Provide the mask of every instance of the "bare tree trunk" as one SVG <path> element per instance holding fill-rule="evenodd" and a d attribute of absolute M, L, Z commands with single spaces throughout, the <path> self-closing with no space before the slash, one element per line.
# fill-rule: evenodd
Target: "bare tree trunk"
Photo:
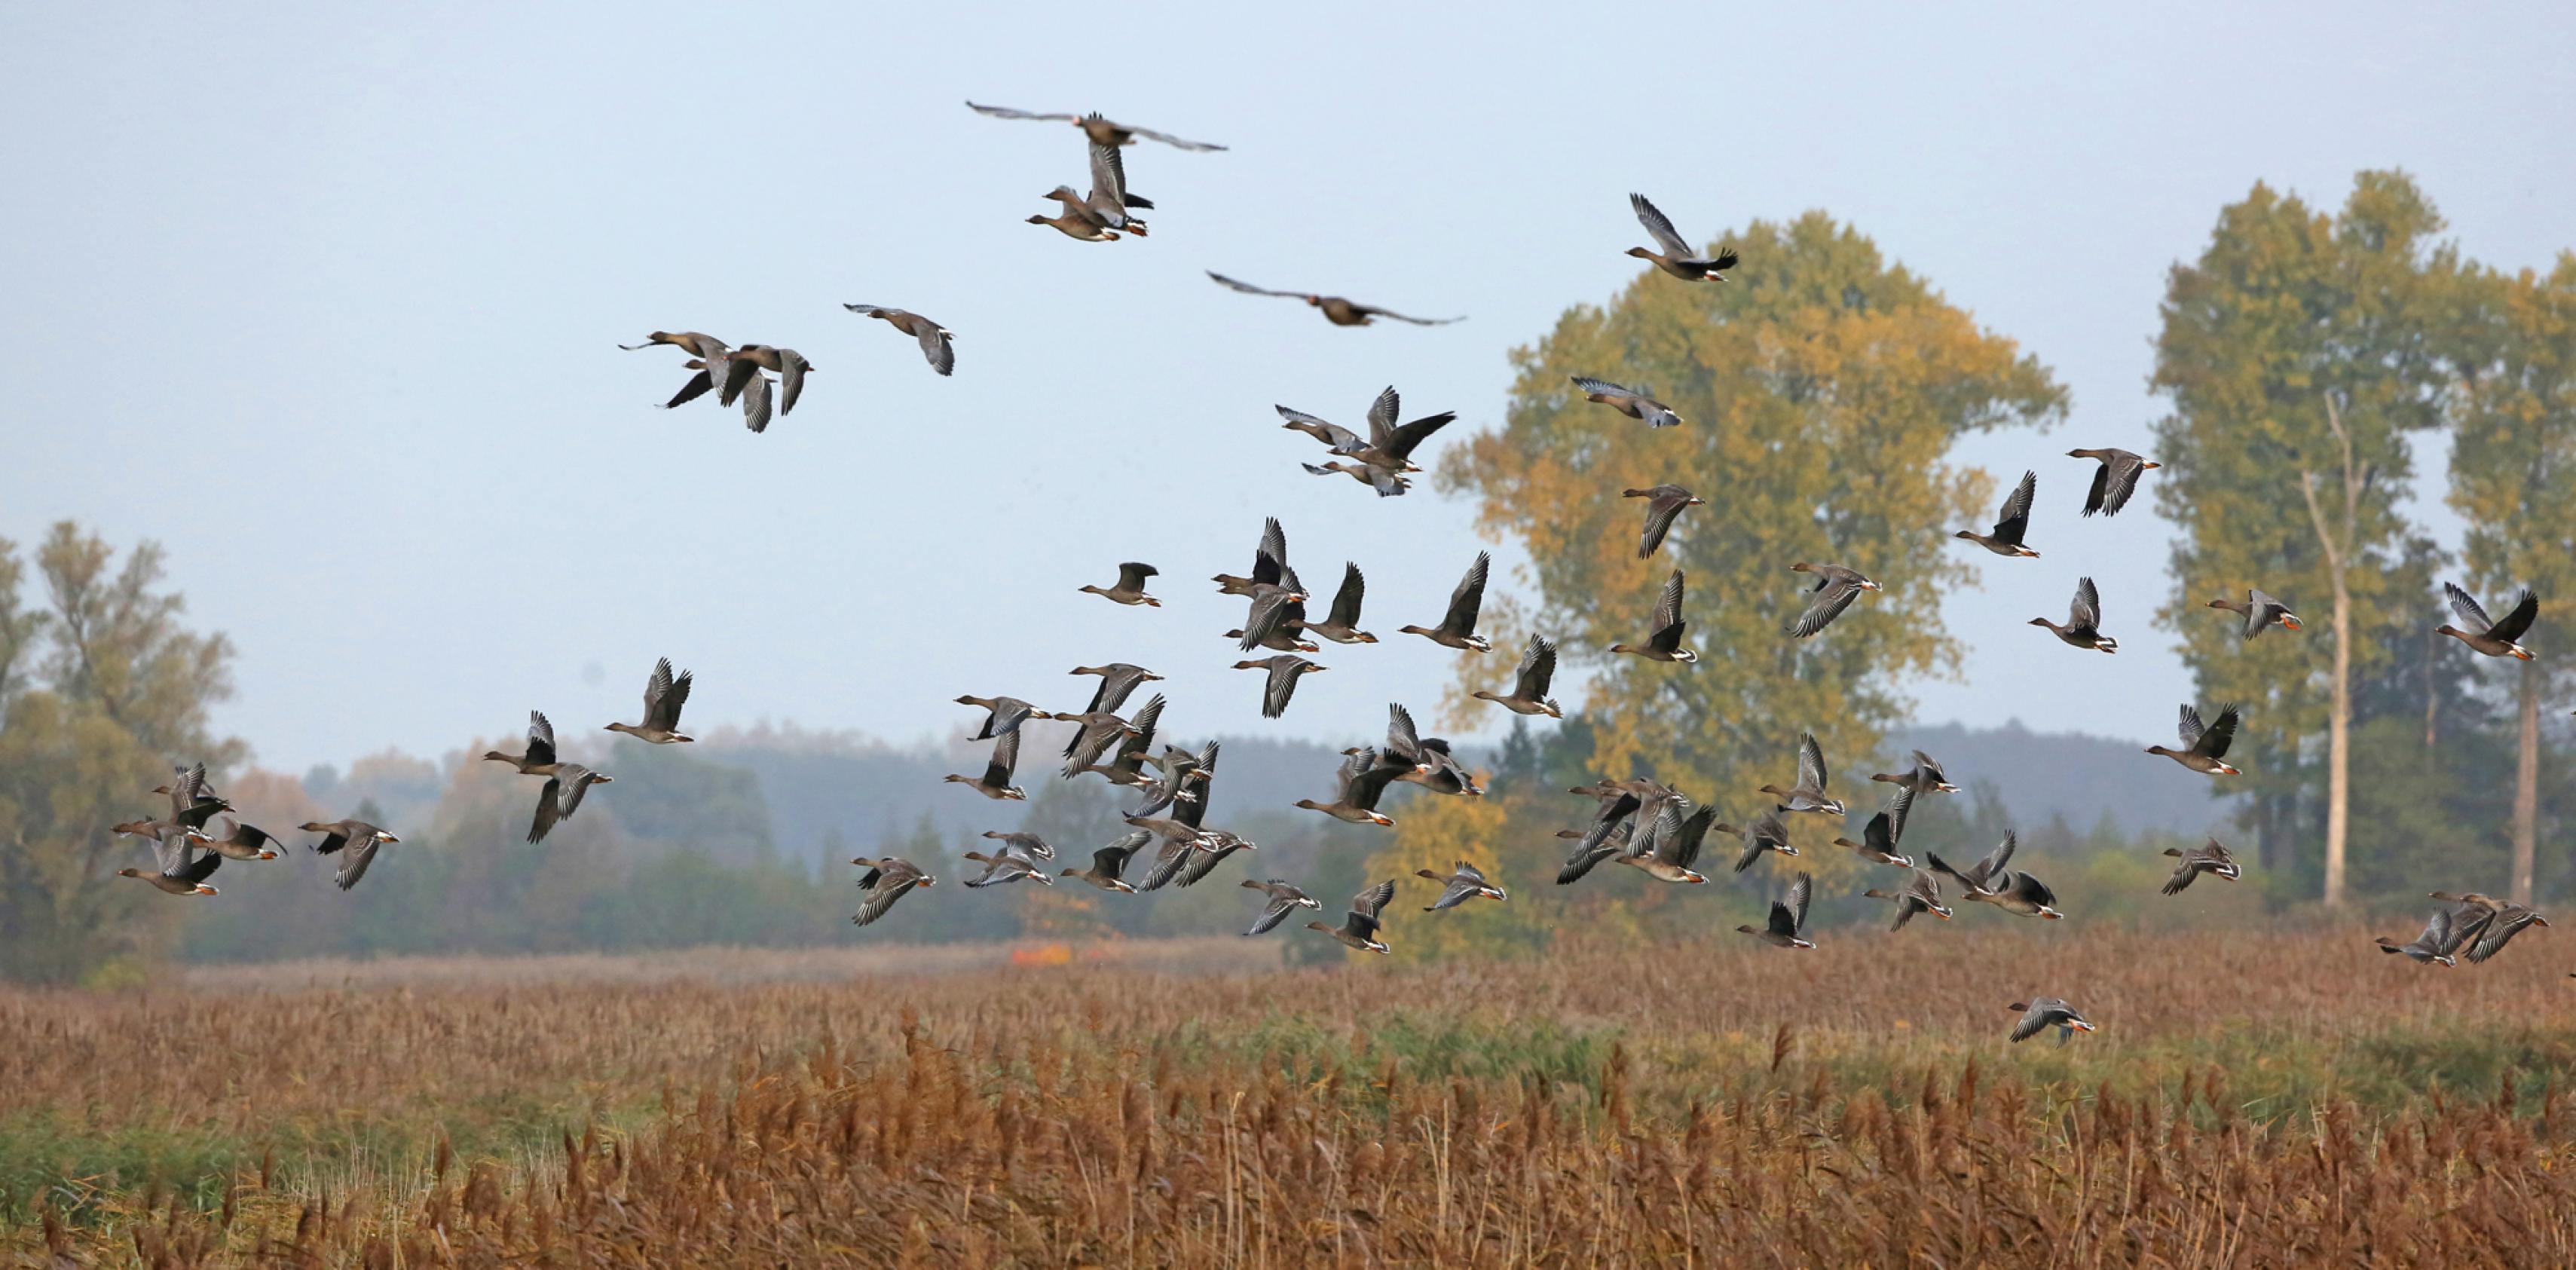
<path fill-rule="evenodd" d="M 2513 832 L 2513 851 L 2510 898 L 2516 903 L 2528 905 L 2533 901 L 2536 850 L 2540 675 L 2535 663 L 2525 662 L 2521 664 L 2520 699 L 2520 730 Z"/>
<path fill-rule="evenodd" d="M 2426 652 L 2423 675 L 2425 696 L 2424 745 L 2429 750 L 2437 744 L 2437 728 L 2438 694 L 2436 685 L 2435 668 L 2441 637 L 2436 633 L 2428 630 L 2426 634 Z"/>
<path fill-rule="evenodd" d="M 2334 655 L 2330 696 L 2326 852 L 2323 903 L 2336 908 L 2344 902 L 2349 802 L 2348 776 L 2351 711 L 2351 607 L 2348 573 L 2356 545 L 2359 502 L 2370 476 L 2367 468 L 2357 463 L 2353 443 L 2331 392 L 2324 399 L 2328 423 L 2341 449 L 2341 533 L 2335 532 L 2315 493 L 2315 473 L 2302 471 L 2300 485 L 2329 573 L 2333 591 Z"/>
<path fill-rule="evenodd" d="M 2345 890 L 2348 807 L 2349 730 L 2351 715 L 2350 678 L 2350 599 L 2344 571 L 2337 567 L 2333 573 L 2334 650 L 2329 721 L 2329 776 L 2325 849 L 2324 902 L 2329 908 L 2342 905 Z"/>

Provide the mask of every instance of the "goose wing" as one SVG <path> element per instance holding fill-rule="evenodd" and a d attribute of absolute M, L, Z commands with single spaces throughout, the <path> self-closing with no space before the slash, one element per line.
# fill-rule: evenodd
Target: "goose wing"
<path fill-rule="evenodd" d="M 1658 494 L 1648 501 L 1638 558 L 1650 556 L 1661 544 L 1692 496 L 1688 491 L 1676 489 L 1672 492 Z"/>
<path fill-rule="evenodd" d="M 1391 703 L 1386 747 L 1389 752 L 1415 762 L 1426 761 L 1423 746 L 1413 719 L 1408 710 L 1399 703 Z"/>
<path fill-rule="evenodd" d="M 1632 193 L 1629 200 L 1636 217 L 1667 255 L 1684 258 L 1694 257 L 1695 252 L 1677 232 L 1668 218 L 1642 194 Z"/>
<path fill-rule="evenodd" d="M 555 734 L 549 719 L 541 712 L 532 710 L 527 735 L 527 752 L 525 760 L 530 765 L 543 765 L 557 762 L 557 754 Z"/>
<path fill-rule="evenodd" d="M 1328 623 L 1336 627 L 1355 628 L 1360 619 L 1365 589 L 1365 578 L 1354 562 L 1346 562 L 1345 575 L 1331 603 L 1328 615 Z"/>
<path fill-rule="evenodd" d="M 2535 593 L 2527 588 L 2520 592 L 2512 609 L 2487 632 L 2494 638 L 2510 642 L 2517 640 L 2530 629 L 2536 619 L 2539 602 Z"/>
<path fill-rule="evenodd" d="M 2106 459 L 2096 473 L 2088 498 L 2085 514 L 2089 516 L 2098 511 L 2105 515 L 2116 515 L 2131 498 L 2145 469 L 2142 457 L 2131 452 L 2114 450 Z"/>
<path fill-rule="evenodd" d="M 2006 542 L 2019 543 L 2026 532 L 2035 496 L 2035 471 L 2026 470 L 2025 474 L 2003 504 L 1992 536 Z"/>
<path fill-rule="evenodd" d="M 1650 620 L 1650 629 L 1658 633 L 1679 623 L 1685 592 L 1685 572 L 1678 568 L 1672 571 L 1660 593 Z"/>
<path fill-rule="evenodd" d="M 2239 707 L 2231 704 L 2221 708 L 2217 717 L 2190 746 L 2194 751 L 2212 759 L 2223 758 L 2230 747 L 2241 718 Z"/>
<path fill-rule="evenodd" d="M 2493 623 L 2476 599 L 2456 584 L 2444 582 L 2444 590 L 2455 613 L 2474 633 L 2486 633 L 2492 630 Z"/>
<path fill-rule="evenodd" d="M 1802 734 L 1798 760 L 1798 783 L 1800 788 L 1821 793 L 1828 783 L 1828 773 L 1820 746 L 1811 733 Z"/>
<path fill-rule="evenodd" d="M 1788 633 L 1797 638 L 1807 638 L 1821 631 L 1849 607 L 1860 592 L 1856 581 L 1837 576 L 1829 576 L 1821 580 L 1810 604 L 1788 628 Z"/>
<path fill-rule="evenodd" d="M 1207 271 L 1210 278 L 1220 284 L 1236 291 L 1256 295 L 1295 298 L 1305 298 L 1307 293 L 1266 289 L 1246 283 L 1212 271 Z"/>
<path fill-rule="evenodd" d="M 1490 566 L 1490 553 L 1481 551 L 1455 588 L 1442 624 L 1443 629 L 1461 636 L 1473 633 L 1479 617 Z"/>
<path fill-rule="evenodd" d="M 978 113 L 1002 119 L 1045 121 L 1072 121 L 1077 117 L 1069 113 L 1038 113 L 1001 106 L 978 104 L 969 100 L 964 103 Z"/>
<path fill-rule="evenodd" d="M 1300 907 L 1297 897 L 1292 895 L 1279 895 L 1271 898 L 1251 927 L 1243 933 L 1247 936 L 1260 935 L 1273 929 L 1291 912 Z"/>
<path fill-rule="evenodd" d="M 1431 326 L 1453 324 L 1464 320 L 1464 316 L 1442 319 L 1431 319 L 1412 316 L 1375 306 L 1355 303 L 1350 307 L 1357 312 L 1365 315 L 1388 318 L 1416 325 Z"/>
<path fill-rule="evenodd" d="M 792 412 L 800 396 L 811 364 L 793 349 L 777 349 L 782 366 L 778 413 L 783 416 Z"/>
<path fill-rule="evenodd" d="M 1001 735 L 992 750 L 983 779 L 983 783 L 997 789 L 1009 787 L 1019 755 L 1021 732 L 1016 729 Z"/>
<path fill-rule="evenodd" d="M 1803 929 L 1812 897 L 1812 879 L 1810 874 L 1802 871 L 1793 883 L 1784 902 L 1775 904 L 1773 912 L 1773 929 L 1784 935 L 1795 936 Z M 1778 920 L 1784 909 L 1790 918 L 1787 928 L 1781 931 Z"/>
<path fill-rule="evenodd" d="M 693 672 L 683 671 L 674 676 L 669 659 L 660 658 L 646 691 L 644 723 L 647 728 L 676 731 L 681 713 L 693 688 Z"/>
<path fill-rule="evenodd" d="M 1376 927 L 1381 911 L 1391 899 L 1395 889 L 1395 880 L 1388 879 L 1354 896 L 1351 910 L 1354 916 L 1367 918 L 1372 929 Z"/>
<path fill-rule="evenodd" d="M 2069 626 L 2085 630 L 2098 630 L 2100 619 L 2098 592 L 2093 580 L 2088 576 L 2080 579 L 2070 605 Z"/>
<path fill-rule="evenodd" d="M 1514 692 L 1516 698 L 1537 703 L 1545 699 L 1556 668 L 1557 652 L 1554 644 L 1543 637 L 1534 636 L 1517 671 Z"/>

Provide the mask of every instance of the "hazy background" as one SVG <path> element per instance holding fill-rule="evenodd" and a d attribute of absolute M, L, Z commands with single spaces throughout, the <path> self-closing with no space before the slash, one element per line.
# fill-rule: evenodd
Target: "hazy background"
<path fill-rule="evenodd" d="M 1968 461 L 2041 473 L 2040 560 L 1948 599 L 1966 680 L 1918 684 L 1919 719 L 2163 739 L 2191 682 L 2147 619 L 2167 545 L 2150 496 L 2110 523 L 2080 523 L 2081 444 L 2147 449 L 2145 380 L 2164 273 L 2258 177 L 2333 205 L 2359 168 L 2405 166 L 2434 192 L 2466 251 L 2502 267 L 2544 263 L 2567 239 L 2576 181 L 2561 144 L 2576 116 L 2562 68 L 2576 25 L 2563 5 L 2502 5 L 2424 16 L 2400 6 L 2167 7 L 2150 16 L 2031 5 L 1972 18 L 1908 7 L 1651 8 L 1303 6 L 1292 20 L 1185 5 L 1038 17 L 971 6 L 772 6 L 728 24 L 703 6 L 283 6 L 10 9 L 0 20 L 0 369 L 8 375 L 0 533 L 26 542 L 70 516 L 119 541 L 162 540 L 197 627 L 233 634 L 239 692 L 215 717 L 272 770 L 507 733 L 538 705 L 570 733 L 629 718 L 657 653 L 699 672 L 694 728 L 782 719 L 912 741 L 969 721 L 950 696 L 997 691 L 1079 705 L 1073 664 L 1132 659 L 1170 675 L 1170 728 L 1349 742 L 1378 732 L 1388 698 L 1435 699 L 1453 655 L 1411 638 L 1336 653 L 1275 724 L 1218 634 L 1239 617 L 1202 579 L 1246 565 L 1263 513 L 1280 515 L 1310 582 L 1352 557 L 1369 572 L 1371 627 L 1433 621 L 1476 546 L 1467 507 L 1424 489 L 1397 501 L 1297 471 L 1312 443 L 1277 428 L 1273 402 L 1351 421 L 1381 385 L 1463 417 L 1431 450 L 1495 421 L 1510 378 L 1505 353 L 1636 272 L 1627 190 L 1649 192 L 1690 237 L 1821 206 L 2041 357 L 2075 393 L 2069 427 L 1967 440 Z M 1130 183 L 1160 203 L 1150 241 L 1085 246 L 1019 222 L 1085 168 L 1073 129 L 971 115 L 964 97 L 1040 110 L 1084 110 L 1234 147 L 1221 155 L 1133 147 Z M 755 438 L 713 403 L 653 410 L 684 378 L 673 351 L 618 352 L 656 327 L 798 347 L 820 366 L 797 413 Z M 1301 305 L 1221 291 L 1208 267 L 1274 287 L 1320 289 L 1463 325 L 1332 329 Z M 2077 572 L 2099 577 L 2119 658 L 2034 657 Z M 914 307 L 958 332 L 958 375 L 939 380 L 901 335 L 841 311 L 844 300 Z M 1159 564 L 1163 611 L 1122 609 L 1074 592 L 1131 557 Z"/>

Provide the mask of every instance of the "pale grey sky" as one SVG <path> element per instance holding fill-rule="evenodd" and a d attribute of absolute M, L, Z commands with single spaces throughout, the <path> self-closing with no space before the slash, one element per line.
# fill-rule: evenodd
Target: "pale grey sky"
<path fill-rule="evenodd" d="M 1342 740 L 1378 732 L 1387 699 L 1432 703 L 1453 655 L 1414 639 L 1334 653 L 1277 724 L 1216 635 L 1240 615 L 1201 579 L 1246 565 L 1263 513 L 1279 514 L 1310 582 L 1360 560 L 1376 629 L 1433 620 L 1475 548 L 1468 507 L 1425 491 L 1387 502 L 1295 471 L 1311 444 L 1275 426 L 1276 401 L 1347 419 L 1391 381 L 1414 410 L 1462 413 L 1434 450 L 1500 416 L 1511 349 L 1634 274 L 1627 190 L 1647 190 L 1689 235 L 1823 207 L 2053 366 L 2075 393 L 2070 427 L 1973 442 L 1968 460 L 2042 475 L 2041 562 L 1998 568 L 1947 612 L 1973 649 L 1964 683 L 1919 684 L 1920 717 L 2163 738 L 2189 681 L 2148 622 L 2167 548 L 2149 497 L 2113 523 L 2079 523 L 2079 444 L 2147 448 L 2149 344 L 2164 273 L 2258 177 L 2335 205 L 2358 168 L 2401 165 L 2421 178 L 2470 254 L 2503 265 L 2539 264 L 2576 240 L 2576 106 L 2562 69 L 2576 26 L 2566 5 L 2016 6 L 1613 6 L 1306 4 L 1287 11 L 1137 4 L 1036 17 L 977 6 L 767 6 L 729 26 L 706 6 L 13 6 L 0 13 L 0 368 L 8 374 L 0 533 L 27 542 L 67 515 L 122 543 L 159 538 L 196 621 L 237 639 L 239 694 L 217 720 L 289 771 L 393 745 L 432 754 L 546 708 L 568 732 L 627 718 L 657 653 L 698 670 L 695 727 L 787 719 L 905 739 L 947 732 L 967 691 L 1079 703 L 1073 664 L 1133 659 L 1172 675 L 1170 724 L 1184 734 L 1260 730 Z M 1234 147 L 1221 155 L 1136 146 L 1130 183 L 1162 204 L 1149 241 L 1090 247 L 1021 223 L 1051 184 L 1083 182 L 1073 130 L 971 115 L 965 97 L 1043 110 L 1085 109 Z M 651 410 L 684 376 L 675 353 L 616 351 L 657 327 L 798 347 L 820 367 L 798 412 L 756 438 L 714 405 Z M 1302 306 L 1220 291 L 1204 270 L 1470 320 L 1454 327 L 1331 329 Z M 2061 612 L 2076 572 L 2099 578 L 2120 658 L 2062 657 L 2022 620 Z M 958 332 L 958 375 L 939 380 L 899 334 L 841 311 L 844 300 L 913 307 Z M 1073 591 L 1131 557 L 1159 563 L 1164 610 L 1125 610 Z"/>

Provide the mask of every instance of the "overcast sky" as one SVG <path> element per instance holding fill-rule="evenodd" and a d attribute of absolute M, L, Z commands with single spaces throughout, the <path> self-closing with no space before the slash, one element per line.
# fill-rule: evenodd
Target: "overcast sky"
<path fill-rule="evenodd" d="M 1635 274 L 1627 190 L 1647 190 L 1689 235 L 1822 207 L 2051 365 L 2074 392 L 2070 426 L 1971 442 L 1968 461 L 2042 474 L 2041 562 L 1986 568 L 1988 590 L 1951 597 L 1947 617 L 1971 648 L 1964 682 L 1917 684 L 1920 717 L 2165 738 L 2190 681 L 2149 623 L 2168 549 L 2150 492 L 2114 523 L 2080 524 L 2078 445 L 2148 448 L 2150 342 L 2166 268 L 2199 252 L 2219 208 L 2261 178 L 2333 206 L 2358 168 L 2401 165 L 2421 178 L 2471 255 L 2502 265 L 2542 264 L 2576 239 L 2568 6 L 2019 6 L 1968 17 L 1948 6 L 1481 6 L 1083 7 L 1042 22 L 966 5 L 774 6 L 730 29 L 705 5 L 10 6 L 0 19 L 0 365 L 8 375 L 0 534 L 30 543 L 56 518 L 165 544 L 194 621 L 238 642 L 238 694 L 217 720 L 286 770 L 394 746 L 432 754 L 547 709 L 568 733 L 634 715 L 655 655 L 696 668 L 695 728 L 783 719 L 915 740 L 965 721 L 961 691 L 1080 705 L 1074 664 L 1131 659 L 1172 675 L 1170 725 L 1186 735 L 1259 729 L 1343 741 L 1377 733 L 1389 698 L 1432 704 L 1455 655 L 1413 638 L 1333 653 L 1277 724 L 1216 636 L 1241 613 L 1202 579 L 1246 567 L 1263 513 L 1280 515 L 1310 583 L 1355 557 L 1370 574 L 1369 626 L 1432 623 L 1475 549 L 1469 507 L 1424 490 L 1395 501 L 1296 471 L 1312 444 L 1277 427 L 1273 402 L 1349 420 L 1390 381 L 1414 412 L 1461 413 L 1434 451 L 1499 418 L 1511 349 Z M 1225 154 L 1133 147 L 1130 184 L 1160 202 L 1149 241 L 1087 246 L 1022 223 L 1051 184 L 1083 184 L 1083 150 L 1070 127 L 977 117 L 963 100 L 1083 110 L 1232 146 Z M 800 409 L 755 438 L 713 403 L 653 410 L 685 377 L 673 351 L 618 352 L 657 327 L 797 347 L 819 366 Z M 1300 305 L 1221 291 L 1202 269 L 1469 322 L 1336 330 Z M 2062 612 L 2076 571 L 2099 578 L 2118 659 L 2066 655 L 2022 620 Z M 917 308 L 958 332 L 957 376 L 937 379 L 903 336 L 841 311 L 844 300 Z M 1163 610 L 1123 609 L 1074 591 L 1134 557 L 1160 564 Z"/>

